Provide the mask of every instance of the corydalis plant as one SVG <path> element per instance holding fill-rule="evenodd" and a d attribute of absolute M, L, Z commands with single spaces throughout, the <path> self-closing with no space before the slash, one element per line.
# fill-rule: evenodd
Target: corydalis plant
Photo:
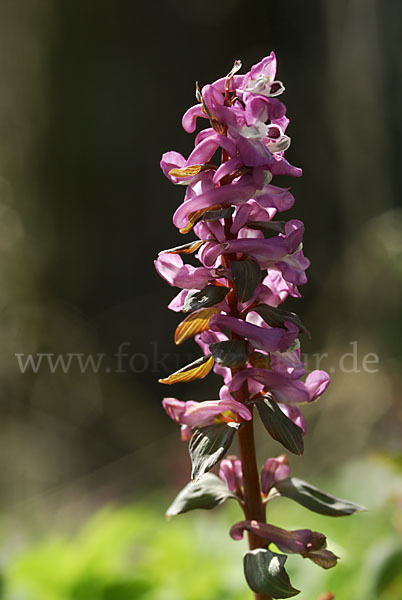
<path fill-rule="evenodd" d="M 260 478 L 257 466 L 253 427 L 253 421 L 258 415 L 272 438 L 296 455 L 302 455 L 305 421 L 299 406 L 315 401 L 329 385 L 329 375 L 320 369 L 307 374 L 300 353 L 299 335 L 307 332 L 298 316 L 279 307 L 289 296 L 300 297 L 298 286 L 306 283 L 305 271 L 309 264 L 302 251 L 303 223 L 298 220 L 273 220 L 276 215 L 291 208 L 295 201 L 289 190 L 271 184 L 274 175 L 301 176 L 301 169 L 291 165 L 283 156 L 291 142 L 285 131 L 289 122 L 284 104 L 276 97 L 284 91 L 284 85 L 276 79 L 276 58 L 273 52 L 244 75 L 238 75 L 242 63 L 237 60 L 228 75 L 196 91 L 197 104 L 185 113 L 182 123 L 188 133 L 195 131 L 198 118 L 205 119 L 209 125 L 195 136 L 195 146 L 188 159 L 173 151 L 163 154 L 161 165 L 164 174 L 172 183 L 186 186 L 184 201 L 174 213 L 173 222 L 182 234 L 192 231 L 198 238 L 182 246 L 163 251 L 155 262 L 157 271 L 169 284 L 182 289 L 168 307 L 187 315 L 175 332 L 176 345 L 194 336 L 202 351 L 202 357 L 160 381 L 165 384 L 202 379 L 212 370 L 224 379 L 218 398 L 199 402 L 165 398 L 162 405 L 170 417 L 181 425 L 182 440 L 188 440 L 192 467 L 191 482 L 180 492 L 166 513 L 170 516 L 198 508 L 210 509 L 230 498 L 237 499 L 244 513 L 244 519 L 232 527 L 230 534 L 237 541 L 247 532 L 250 550 L 244 557 L 245 578 L 258 599 L 287 598 L 299 593 L 292 586 L 284 567 L 288 553 L 297 553 L 324 568 L 334 567 L 338 558 L 327 548 L 325 535 L 307 529 L 288 531 L 266 522 L 266 504 L 276 496 L 285 496 L 313 511 L 326 515 L 339 516 L 351 514 L 362 507 L 325 493 L 302 480 L 290 477 L 288 461 L 285 455 L 266 460 Z M 202 266 L 185 265 L 181 256 L 194 252 Z M 241 458 L 226 455 L 236 435 Z M 220 462 L 219 477 L 209 472 Z M 273 543 L 279 552 L 269 549 Z"/>

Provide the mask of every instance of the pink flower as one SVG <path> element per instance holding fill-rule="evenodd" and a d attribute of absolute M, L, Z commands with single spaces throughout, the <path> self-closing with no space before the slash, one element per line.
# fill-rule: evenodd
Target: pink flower
<path fill-rule="evenodd" d="M 209 322 L 210 328 L 215 331 L 221 331 L 225 328 L 239 336 L 247 338 L 254 348 L 264 350 L 269 352 L 282 351 L 286 350 L 293 342 L 297 336 L 299 331 L 297 327 L 291 323 L 286 323 L 287 329 L 279 328 L 272 328 L 268 327 L 264 328 L 230 316 L 217 314 L 212 316 Z"/>
<path fill-rule="evenodd" d="M 306 529 L 302 530 L 288 531 L 275 526 L 253 520 L 249 521 L 243 521 L 236 524 L 231 528 L 230 533 L 231 537 L 236 540 L 242 539 L 244 531 L 249 531 L 263 539 L 268 543 L 275 543 L 281 552 L 302 554 L 326 548 L 326 538 L 323 534 Z"/>
<path fill-rule="evenodd" d="M 299 286 L 307 283 L 306 271 L 310 263 L 303 253 L 304 224 L 298 219 L 276 220 L 279 214 L 293 207 L 294 198 L 289 189 L 272 185 L 275 175 L 300 176 L 303 172 L 284 157 L 291 144 L 285 106 L 278 98 L 286 88 L 276 75 L 277 63 L 275 54 L 271 52 L 245 74 L 240 76 L 241 61 L 236 61 L 227 76 L 196 90 L 197 103 L 186 111 L 181 122 L 186 132 L 193 133 L 200 121 L 207 126 L 195 135 L 194 146 L 187 158 L 173 150 L 162 155 L 161 168 L 168 181 L 182 186 L 184 198 L 174 212 L 173 223 L 183 234 L 191 231 L 197 237 L 194 241 L 160 254 L 155 263 L 156 270 L 171 285 L 182 289 L 169 304 L 170 309 L 187 315 L 177 328 L 175 339 L 183 341 L 193 337 L 204 354 L 201 360 L 174 374 L 184 373 L 181 381 L 204 378 L 211 369 L 223 379 L 218 399 L 198 402 L 164 398 L 163 407 L 172 420 L 181 425 L 181 439 L 190 440 L 190 454 L 196 471 L 212 469 L 228 450 L 238 427 L 232 424 L 261 418 L 270 436 L 296 454 L 302 453 L 305 420 L 299 406 L 315 401 L 328 387 L 329 375 L 318 369 L 306 376 L 298 335 L 307 332 L 297 315 L 277 308 L 289 297 L 300 298 Z M 264 503 L 296 482 L 289 478 L 289 466 L 285 454 L 266 460 L 261 473 L 261 486 L 259 490 L 253 447 L 247 455 L 247 435 L 253 426 L 244 422 L 238 431 L 242 460 L 230 455 L 220 462 L 219 475 L 226 486 L 212 474 L 208 475 L 206 491 L 190 482 L 173 503 L 179 513 L 195 507 L 208 508 L 230 496 L 236 497 L 248 516 L 251 496 Z M 261 541 L 261 554 L 272 542 L 284 553 L 298 553 L 326 568 L 336 565 L 336 556 L 326 549 L 326 536 L 308 529 L 290 531 L 254 520 L 247 519 L 233 526 L 230 533 L 234 539 L 242 539 L 245 530 Z M 287 557 L 272 555 L 277 562 L 286 596 L 298 592 L 286 584 L 287 576 L 282 567 Z M 193 438 L 193 428 L 228 423 L 233 427 L 218 426 Z M 296 497 L 288 496 L 308 506 L 308 499 Z M 189 264 L 185 260 L 188 253 L 194 253 Z M 264 514 L 262 505 L 254 514 Z M 173 378 L 161 382 L 173 383 Z"/>
<path fill-rule="evenodd" d="M 252 418 L 250 411 L 246 406 L 232 399 L 224 400 L 216 400 L 199 402 L 191 401 L 184 402 L 174 398 L 164 398 L 162 404 L 165 410 L 171 419 L 182 425 L 186 425 L 190 427 L 200 427 L 214 423 L 215 418 L 227 411 L 232 412 L 236 416 L 247 421 Z"/>
<path fill-rule="evenodd" d="M 277 458 L 271 458 L 267 459 L 262 470 L 261 477 L 261 490 L 263 494 L 267 494 L 275 482 L 288 478 L 290 471 L 286 455 L 282 455 Z"/>
<path fill-rule="evenodd" d="M 240 460 L 235 456 L 229 456 L 220 462 L 220 466 L 219 473 L 219 477 L 225 481 L 230 491 L 240 491 L 243 485 L 242 465 Z"/>
<path fill-rule="evenodd" d="M 317 399 L 325 390 L 329 384 L 329 375 L 323 371 L 314 371 L 307 376 L 305 383 L 268 370 L 257 368 L 249 368 L 238 372 L 233 378 L 230 386 L 231 392 L 240 389 L 244 381 L 250 378 L 262 383 L 265 387 L 274 397 L 277 402 L 287 404 L 297 404 L 311 402 Z"/>
<path fill-rule="evenodd" d="M 191 213 L 217 205 L 225 204 L 228 205 L 233 204 L 237 205 L 247 201 L 252 197 L 257 188 L 256 185 L 250 176 L 246 176 L 231 184 L 226 186 L 212 187 L 204 192 L 194 196 L 179 206 L 175 212 L 173 218 L 173 222 L 176 227 L 180 229 L 185 227 L 188 223 L 188 217 Z"/>
<path fill-rule="evenodd" d="M 199 267 L 197 268 L 190 265 L 185 265 L 180 255 L 176 254 L 168 254 L 167 253 L 159 256 L 155 263 L 156 270 L 170 285 L 186 289 L 202 289 L 212 277 L 210 270 L 203 267 Z"/>

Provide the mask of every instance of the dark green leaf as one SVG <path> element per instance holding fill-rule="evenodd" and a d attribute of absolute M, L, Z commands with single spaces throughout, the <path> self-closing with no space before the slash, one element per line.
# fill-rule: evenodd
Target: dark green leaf
<path fill-rule="evenodd" d="M 275 483 L 275 487 L 281 496 L 287 497 L 297 502 L 306 508 L 317 513 L 330 516 L 344 516 L 352 514 L 357 511 L 367 510 L 364 507 L 353 503 L 346 500 L 337 498 L 298 478 L 288 478 Z"/>
<path fill-rule="evenodd" d="M 285 570 L 284 565 L 287 559 L 287 555 L 281 555 L 274 553 L 267 549 L 257 549 L 246 553 L 244 557 L 244 570 L 246 579 L 249 586 L 255 593 L 268 595 L 276 599 L 289 598 L 297 595 L 300 591 L 292 587 L 288 576 Z"/>
<path fill-rule="evenodd" d="M 222 301 L 230 290 L 230 288 L 223 286 L 211 285 L 207 285 L 202 290 L 189 293 L 186 298 L 182 311 L 185 313 L 212 306 Z"/>
<path fill-rule="evenodd" d="M 294 454 L 299 455 L 303 454 L 304 448 L 302 430 L 290 419 L 285 415 L 274 400 L 268 396 L 258 398 L 254 401 L 262 421 L 269 434 L 277 441 Z"/>
<path fill-rule="evenodd" d="M 285 233 L 285 221 L 251 221 L 246 224 L 246 227 L 263 231 L 265 236 L 271 234 L 272 232 L 276 232 Z"/>
<path fill-rule="evenodd" d="M 209 349 L 214 359 L 219 365 L 232 368 L 240 367 L 247 362 L 249 353 L 248 346 L 248 342 L 241 340 L 230 340 L 228 341 L 217 342 L 209 345 Z"/>
<path fill-rule="evenodd" d="M 191 479 L 196 480 L 213 468 L 225 455 L 231 446 L 234 436 L 240 425 L 239 423 L 220 423 L 217 424 L 195 429 L 189 445 L 189 451 L 192 464 L 192 470 Z"/>
<path fill-rule="evenodd" d="M 203 220 L 207 222 L 215 221 L 224 218 L 230 218 L 232 215 L 234 211 L 234 207 L 229 207 L 225 208 L 206 212 L 204 216 L 203 215 Z"/>
<path fill-rule="evenodd" d="M 255 261 L 251 259 L 247 259 L 243 261 L 230 261 L 230 268 L 233 276 L 233 280 L 236 294 L 240 302 L 245 302 L 251 298 L 257 285 L 261 282 L 261 270 L 259 264 Z"/>
<path fill-rule="evenodd" d="M 235 497 L 228 489 L 225 483 L 219 477 L 209 472 L 196 482 L 191 482 L 186 485 L 176 497 L 166 512 L 166 516 L 170 517 L 196 509 L 211 509 L 227 500 L 228 498 Z"/>
<path fill-rule="evenodd" d="M 251 309 L 260 315 L 266 323 L 272 327 L 285 327 L 284 322 L 288 321 L 296 325 L 301 331 L 305 333 L 310 337 L 310 335 L 308 331 L 303 324 L 299 316 L 295 313 L 276 308 L 266 305 L 259 305 Z"/>

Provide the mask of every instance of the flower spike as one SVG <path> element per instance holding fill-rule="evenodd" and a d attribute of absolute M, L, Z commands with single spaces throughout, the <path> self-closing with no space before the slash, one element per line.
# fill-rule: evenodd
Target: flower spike
<path fill-rule="evenodd" d="M 266 505 L 275 497 L 284 496 L 319 514 L 345 516 L 364 508 L 328 494 L 301 480 L 291 477 L 288 459 L 284 454 L 266 460 L 259 477 L 254 440 L 254 420 L 260 418 L 272 440 L 297 455 L 303 454 L 306 429 L 302 406 L 317 401 L 329 385 L 329 375 L 320 369 L 307 374 L 302 358 L 299 338 L 310 334 L 297 314 L 278 307 L 290 296 L 300 298 L 299 287 L 307 282 L 306 271 L 311 263 L 303 254 L 304 223 L 296 219 L 287 220 L 282 215 L 294 205 L 294 199 L 289 190 L 272 184 L 275 175 L 300 176 L 303 172 L 284 157 L 291 144 L 285 106 L 278 98 L 286 89 L 277 76 L 277 58 L 272 52 L 241 75 L 242 62 L 236 59 L 227 75 L 201 88 L 196 82 L 196 104 L 187 110 L 182 120 L 184 130 L 192 134 L 201 121 L 208 125 L 195 136 L 193 152 L 186 158 L 173 150 L 162 155 L 161 168 L 168 180 L 185 191 L 183 201 L 173 214 L 173 223 L 182 235 L 193 231 L 197 240 L 161 252 L 155 262 L 156 270 L 169 284 L 181 290 L 168 306 L 176 312 L 183 312 L 187 315 L 177 327 L 174 338 L 177 345 L 193 337 L 204 354 L 201 358 L 159 381 L 164 384 L 201 380 L 212 371 L 224 379 L 217 399 L 198 402 L 165 397 L 163 407 L 171 419 L 181 426 L 181 440 L 188 441 L 192 466 L 191 481 L 178 495 L 168 510 L 170 516 L 198 508 L 211 509 L 230 498 L 237 499 L 245 518 L 231 528 L 231 538 L 241 539 L 246 531 L 250 549 L 244 558 L 245 578 L 256 599 L 288 598 L 300 593 L 291 584 L 285 569 L 287 554 L 296 553 L 324 568 L 335 567 L 338 558 L 327 548 L 325 535 L 306 529 L 289 531 L 266 522 Z M 227 455 L 234 437 L 238 440 L 240 456 Z M 185 263 L 188 254 L 193 254 L 200 264 L 196 267 Z M 219 477 L 209 471 L 219 464 Z M 272 544 L 284 554 L 277 554 L 268 547 Z"/>

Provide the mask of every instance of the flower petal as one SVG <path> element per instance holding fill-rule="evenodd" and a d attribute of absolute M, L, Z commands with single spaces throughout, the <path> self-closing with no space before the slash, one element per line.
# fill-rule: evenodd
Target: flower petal
<path fill-rule="evenodd" d="M 214 331 L 221 331 L 225 328 L 229 329 L 230 331 L 248 339 L 253 347 L 270 352 L 278 350 L 283 351 L 289 347 L 297 337 L 298 331 L 297 327 L 293 326 L 287 330 L 280 328 L 263 328 L 240 319 L 225 315 L 214 315 L 210 321 L 210 328 Z"/>

